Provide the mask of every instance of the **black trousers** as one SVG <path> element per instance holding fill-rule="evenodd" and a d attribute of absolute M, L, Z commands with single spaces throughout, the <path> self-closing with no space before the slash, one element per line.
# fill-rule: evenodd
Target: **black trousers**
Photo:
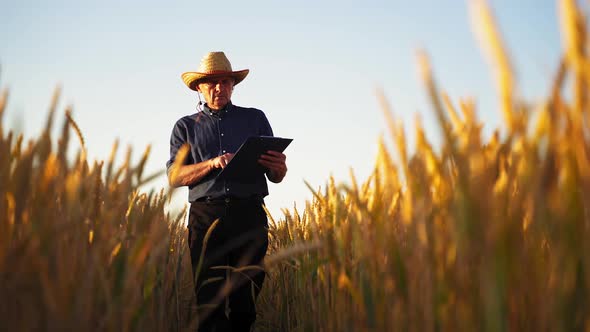
<path fill-rule="evenodd" d="M 191 203 L 189 218 L 189 243 L 197 303 L 197 309 L 199 317 L 199 331 L 249 331 L 256 318 L 255 301 L 261 289 L 265 276 L 260 265 L 266 253 L 268 245 L 268 223 L 266 213 L 262 207 L 263 201 L 259 198 L 251 199 L 232 199 Z M 218 218 L 219 221 L 206 240 L 205 236 L 210 227 Z M 203 252 L 203 246 L 206 241 L 206 247 Z"/>

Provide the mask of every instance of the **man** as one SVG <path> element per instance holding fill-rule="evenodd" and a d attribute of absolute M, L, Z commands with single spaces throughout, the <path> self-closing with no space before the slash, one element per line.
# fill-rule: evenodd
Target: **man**
<path fill-rule="evenodd" d="M 268 246 L 267 217 L 262 205 L 268 190 L 264 173 L 247 183 L 219 179 L 215 176 L 229 163 L 239 146 L 250 136 L 272 136 L 273 132 L 267 118 L 261 110 L 236 106 L 231 101 L 233 88 L 247 76 L 249 69 L 233 71 L 230 63 L 223 52 L 211 52 L 204 56 L 197 71 L 182 73 L 182 79 L 187 86 L 204 97 L 205 103 L 199 102 L 199 112 L 182 118 L 175 123 L 170 140 L 170 159 L 167 164 L 169 182 L 173 187 L 188 186 L 190 206 L 189 219 L 189 243 L 199 318 L 199 331 L 249 331 L 256 317 L 255 301 L 261 289 L 265 276 L 259 265 L 264 257 Z M 257 161 L 266 168 L 266 178 L 275 183 L 281 182 L 287 173 L 286 156 L 281 152 L 269 151 Z M 185 161 L 175 162 L 177 153 L 184 144 L 189 144 L 188 154 Z M 205 238 L 206 232 L 211 228 L 209 239 Z M 210 226 L 217 220 L 215 227 Z"/>

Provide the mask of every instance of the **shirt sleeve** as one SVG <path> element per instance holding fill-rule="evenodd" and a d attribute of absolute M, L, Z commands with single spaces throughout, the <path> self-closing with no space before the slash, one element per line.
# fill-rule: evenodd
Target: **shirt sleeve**
<path fill-rule="evenodd" d="M 170 139 L 170 158 L 166 164 L 167 172 L 174 162 L 177 154 L 180 148 L 186 143 L 188 143 L 187 136 L 187 129 L 185 125 L 181 119 L 176 122 L 176 123 L 172 131 Z M 190 153 L 187 159 L 187 163 L 190 163 L 189 159 L 191 159 Z"/>
<path fill-rule="evenodd" d="M 261 122 L 259 135 L 264 136 L 274 136 L 273 131 L 269 122 L 265 114 L 261 111 L 260 112 Z"/>

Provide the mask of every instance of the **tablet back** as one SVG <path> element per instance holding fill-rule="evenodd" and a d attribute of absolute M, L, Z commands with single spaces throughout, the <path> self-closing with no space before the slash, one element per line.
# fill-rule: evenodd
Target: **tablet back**
<path fill-rule="evenodd" d="M 267 170 L 257 162 L 260 156 L 270 150 L 279 152 L 283 152 L 293 139 L 269 136 L 251 136 L 243 143 L 235 154 L 233 158 L 217 176 L 217 178 L 239 181 L 246 183 L 251 182 L 255 179 L 256 175 L 262 174 Z"/>

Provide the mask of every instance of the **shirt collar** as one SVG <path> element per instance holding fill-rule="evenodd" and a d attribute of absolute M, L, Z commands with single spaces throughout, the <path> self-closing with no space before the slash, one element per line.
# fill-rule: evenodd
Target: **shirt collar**
<path fill-rule="evenodd" d="M 207 104 L 205 104 L 203 108 L 203 112 L 209 115 L 213 116 L 222 117 L 233 109 L 233 105 L 230 100 L 223 109 L 219 110 L 211 110 Z"/>

